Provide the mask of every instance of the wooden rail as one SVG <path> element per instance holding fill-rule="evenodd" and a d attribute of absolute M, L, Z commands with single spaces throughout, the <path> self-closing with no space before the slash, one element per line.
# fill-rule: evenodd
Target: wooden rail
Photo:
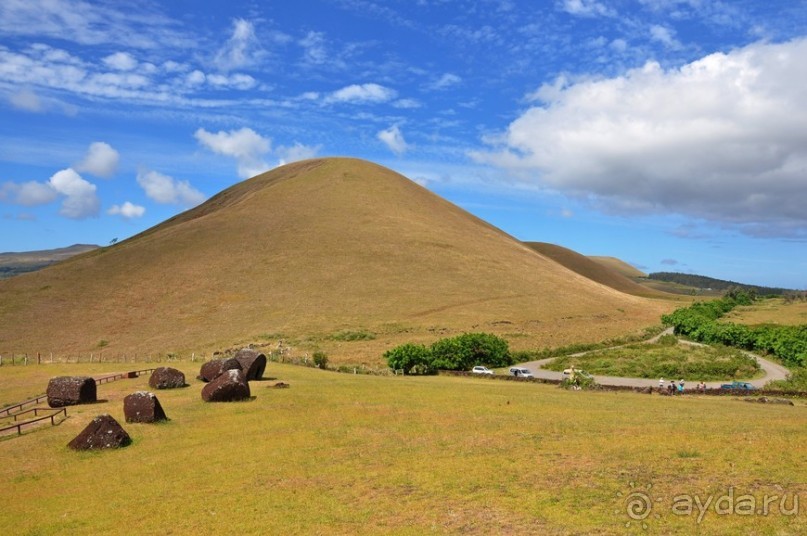
<path fill-rule="evenodd" d="M 61 413 L 65 416 L 63 420 L 67 418 L 67 408 L 32 408 L 12 415 L 15 421 L 17 420 L 17 416 L 27 413 L 33 412 L 36 418 L 4 427 L 0 429 L 0 433 L 17 428 L 17 434 L 21 435 L 21 427 L 45 420 L 50 419 L 52 426 L 56 424 L 55 417 Z M 38 412 L 48 413 L 48 415 L 38 416 Z"/>
<path fill-rule="evenodd" d="M 6 416 L 10 416 L 12 411 L 16 409 L 20 409 L 29 404 L 36 404 L 43 399 L 47 398 L 47 394 L 42 394 L 35 398 L 22 402 L 0 409 L 0 417 Z"/>

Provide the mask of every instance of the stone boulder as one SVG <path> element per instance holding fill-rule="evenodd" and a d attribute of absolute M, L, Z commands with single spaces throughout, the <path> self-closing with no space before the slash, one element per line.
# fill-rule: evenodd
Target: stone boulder
<path fill-rule="evenodd" d="M 64 376 L 51 378 L 49 382 L 46 393 L 49 407 L 55 408 L 73 405 L 92 403 L 97 401 L 97 392 L 95 380 L 91 377 L 81 376 Z"/>
<path fill-rule="evenodd" d="M 186 385 L 184 373 L 174 368 L 168 367 L 159 367 L 154 370 L 151 375 L 149 381 L 149 386 L 154 389 L 167 389 L 185 387 Z"/>
<path fill-rule="evenodd" d="M 249 348 L 245 348 L 238 351 L 234 357 L 240 364 L 245 374 L 247 381 L 261 380 L 263 376 L 267 363 L 267 359 L 265 355 Z"/>
<path fill-rule="evenodd" d="M 125 447 L 131 443 L 131 438 L 115 419 L 109 415 L 105 414 L 96 417 L 89 423 L 85 429 L 68 444 L 68 447 L 75 450 L 86 450 L 116 448 Z"/>
<path fill-rule="evenodd" d="M 235 358 L 230 358 L 226 359 L 214 359 L 204 363 L 201 367 L 198 379 L 199 379 L 205 382 L 211 382 L 227 370 L 242 370 L 241 364 Z"/>
<path fill-rule="evenodd" d="M 157 397 L 152 393 L 144 391 L 139 391 L 124 397 L 124 413 L 126 422 L 147 423 L 151 423 L 168 420 L 166 415 Z"/>
<path fill-rule="evenodd" d="M 757 398 L 745 398 L 744 400 L 747 402 L 777 404 L 793 406 L 795 405 L 793 401 L 788 399 L 780 398 L 771 398 L 764 396 Z"/>
<path fill-rule="evenodd" d="M 226 371 L 209 383 L 203 387 L 201 394 L 203 400 L 207 402 L 226 402 L 244 400 L 250 398 L 250 388 L 243 371 L 236 369 L 231 369 Z"/>

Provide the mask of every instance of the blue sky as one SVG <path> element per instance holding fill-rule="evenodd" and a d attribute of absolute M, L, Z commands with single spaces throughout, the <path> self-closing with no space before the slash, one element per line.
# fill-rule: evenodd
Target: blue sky
<path fill-rule="evenodd" d="M 200 202 L 239 181 L 283 163 L 316 156 L 357 156 L 389 166 L 522 240 L 553 242 L 587 255 L 614 255 L 646 271 L 682 271 L 759 284 L 807 289 L 807 1 L 616 0 L 312 0 L 300 2 L 209 1 L 133 2 L 58 0 L 2 0 L 0 14 L 0 251 L 23 251 L 126 238 Z"/>

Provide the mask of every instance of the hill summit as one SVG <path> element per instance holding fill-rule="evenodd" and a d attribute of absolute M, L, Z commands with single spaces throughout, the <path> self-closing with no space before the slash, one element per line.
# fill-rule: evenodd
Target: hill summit
<path fill-rule="evenodd" d="M 289 164 L 232 186 L 198 206 L 125 241 L 87 253 L 48 268 L 0 282 L 0 350 L 35 352 L 87 351 L 105 345 L 112 351 L 158 352 L 213 349 L 272 333 L 315 338 L 343 329 L 363 329 L 404 339 L 435 338 L 435 334 L 481 329 L 523 337 L 525 342 L 553 345 L 579 340 L 596 340 L 652 324 L 669 306 L 619 292 L 580 276 L 393 171 L 365 161 L 345 158 L 324 158 Z"/>

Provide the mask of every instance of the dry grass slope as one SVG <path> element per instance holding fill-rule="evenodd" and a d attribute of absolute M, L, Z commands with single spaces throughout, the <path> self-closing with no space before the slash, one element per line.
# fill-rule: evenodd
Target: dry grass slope
<path fill-rule="evenodd" d="M 282 333 L 289 337 L 357 328 L 388 335 L 367 343 L 351 343 L 346 352 L 375 360 L 385 348 L 402 340 L 435 338 L 435 334 L 480 329 L 519 336 L 517 345 L 553 345 L 604 339 L 656 323 L 660 314 L 675 307 L 673 303 L 627 295 L 574 273 L 393 171 L 361 160 L 334 158 L 306 161 L 284 166 L 233 186 L 196 207 L 121 243 L 87 253 L 46 269 L 0 282 L 0 351 L 51 352 L 90 351 L 106 340 L 106 352 L 205 351 L 249 341 L 261 333 Z"/>
<path fill-rule="evenodd" d="M 539 253 L 554 260 L 565 267 L 587 278 L 617 290 L 631 295 L 661 298 L 676 298 L 665 293 L 646 287 L 635 282 L 623 273 L 625 270 L 621 268 L 614 268 L 615 263 L 598 262 L 567 248 L 554 244 L 539 242 L 526 242 L 524 243 Z"/>
<path fill-rule="evenodd" d="M 588 258 L 597 263 L 616 271 L 629 278 L 644 278 L 648 275 L 629 264 L 615 257 L 601 256 L 588 256 Z"/>

